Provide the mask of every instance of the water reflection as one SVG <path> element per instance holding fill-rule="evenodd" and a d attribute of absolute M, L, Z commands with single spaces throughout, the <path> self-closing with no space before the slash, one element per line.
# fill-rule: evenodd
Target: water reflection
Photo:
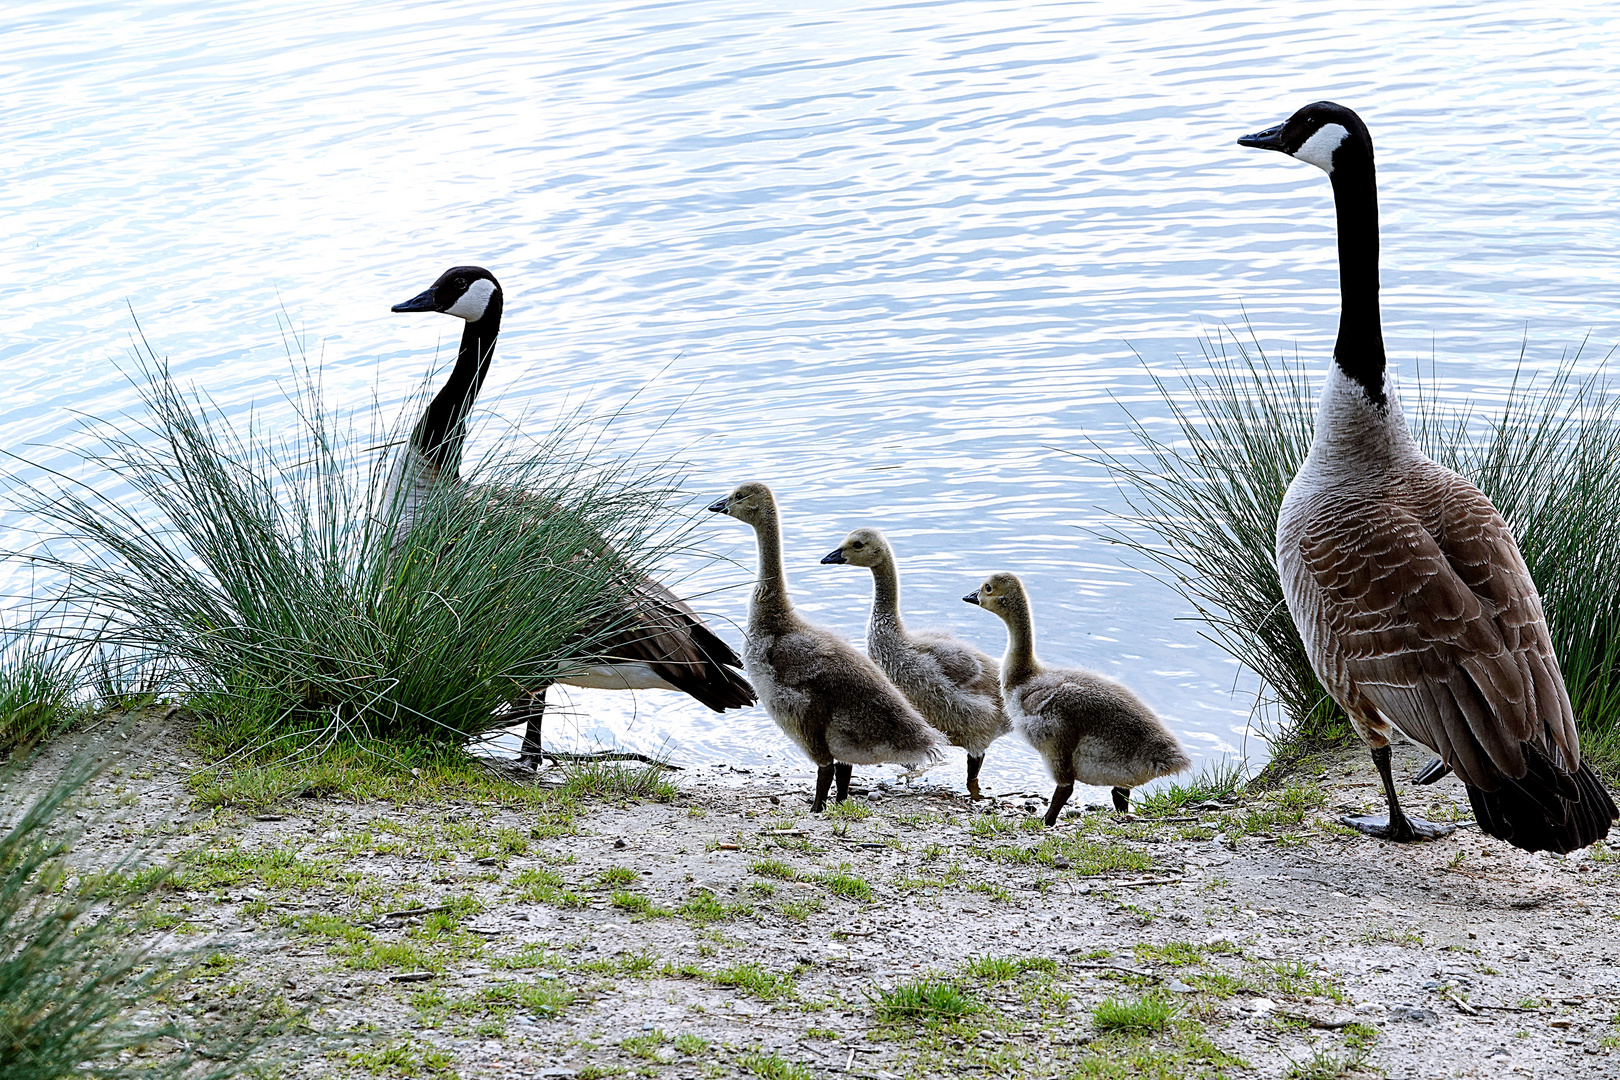
<path fill-rule="evenodd" d="M 1200 337 L 1244 320 L 1271 349 L 1321 361 L 1336 319 L 1330 195 L 1314 169 L 1245 155 L 1232 140 L 1318 96 L 1344 99 L 1370 120 L 1381 156 L 1386 332 L 1394 357 L 1438 356 L 1441 398 L 1488 397 L 1505 384 L 1524 337 L 1534 367 L 1591 334 L 1604 347 L 1620 338 L 1614 53 L 1620 37 L 1610 4 L 1570 4 L 1545 17 L 1502 1 L 1428 11 L 1397 3 L 1177 4 L 824 4 L 787 12 L 734 3 L 436 3 L 206 4 L 180 0 L 159 6 L 11 4 L 0 18 L 8 46 L 9 183 L 0 189 L 9 334 L 0 345 L 4 448 L 59 444 L 73 431 L 72 410 L 116 416 L 134 397 L 117 370 L 137 313 L 155 345 L 230 412 L 291 420 L 273 384 L 287 373 L 278 319 L 290 317 L 337 403 L 388 414 L 453 353 L 455 328 L 390 317 L 387 305 L 452 262 L 489 264 L 507 286 L 507 326 L 483 407 L 534 425 L 579 402 L 612 414 L 621 444 L 687 460 L 694 508 L 746 477 L 768 480 L 782 493 L 795 596 L 811 615 L 860 636 L 868 584 L 814 563 L 852 525 L 876 524 L 897 539 L 912 623 L 947 625 L 998 653 L 1001 632 L 956 600 L 987 570 L 1016 569 L 1031 581 L 1047 656 L 1097 667 L 1136 685 L 1205 757 L 1239 749 L 1252 689 L 1188 621 L 1182 604 L 1093 535 L 1124 507 L 1102 471 L 1062 451 L 1127 445 L 1125 408 L 1163 419 L 1144 370 L 1198 362 Z M 800 764 L 760 712 L 718 718 L 680 697 L 580 693 L 550 730 L 567 745 L 666 746 L 684 760 Z M 712 546 L 741 563 L 686 568 L 718 619 L 740 624 L 753 556 L 736 530 L 715 529 Z M 1008 788 L 1041 783 L 1028 750 L 998 745 L 985 777 Z"/>

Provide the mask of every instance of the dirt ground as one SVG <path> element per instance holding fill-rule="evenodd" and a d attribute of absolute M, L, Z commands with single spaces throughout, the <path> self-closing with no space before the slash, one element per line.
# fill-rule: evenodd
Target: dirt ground
<path fill-rule="evenodd" d="M 1620 907 L 1615 906 L 1620 843 L 1565 856 L 1529 855 L 1482 836 L 1470 821 L 1444 841 L 1401 847 L 1352 835 L 1332 820 L 1382 803 L 1366 753 L 1345 753 L 1283 788 L 1123 818 L 1097 807 L 1040 829 L 1044 797 L 970 801 L 927 785 L 874 787 L 828 815 L 811 815 L 804 783 L 753 779 L 739 785 L 681 771 L 674 795 L 583 797 L 572 818 L 494 802 L 421 803 L 410 796 L 368 802 L 299 798 L 262 812 L 198 810 L 184 782 L 197 761 L 177 736 L 115 760 L 84 798 L 85 853 L 105 857 L 138 836 L 171 833 L 170 850 L 191 850 L 153 917 L 167 944 L 214 943 L 225 951 L 162 1007 L 201 1018 L 249 1007 L 304 1011 L 295 1076 L 594 1077 L 1103 1077 L 1603 1077 L 1620 1075 Z M 1460 785 L 1450 777 L 1431 788 L 1401 788 L 1418 813 L 1469 820 Z M 1427 757 L 1399 747 L 1396 775 L 1409 776 Z M 559 768 L 519 783 L 557 785 Z M 68 752 L 35 764 L 36 783 Z M 856 784 L 890 782 L 871 769 Z"/>

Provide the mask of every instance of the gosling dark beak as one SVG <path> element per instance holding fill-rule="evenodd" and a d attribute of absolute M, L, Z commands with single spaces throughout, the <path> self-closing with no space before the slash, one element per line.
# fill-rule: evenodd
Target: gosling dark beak
<path fill-rule="evenodd" d="M 724 497 L 707 507 L 710 512 L 723 513 L 727 511 L 729 504 L 729 497 Z"/>
<path fill-rule="evenodd" d="M 977 592 L 962 596 L 963 601 L 980 607 L 980 601 Z"/>
<path fill-rule="evenodd" d="M 397 312 L 407 312 L 434 311 L 438 310 L 434 288 L 429 288 L 411 299 L 393 306 L 390 311 Z"/>
<path fill-rule="evenodd" d="M 825 556 L 820 561 L 821 564 L 846 564 L 847 560 L 844 555 L 842 548 L 836 549 Z"/>
<path fill-rule="evenodd" d="M 1260 132 L 1240 137 L 1237 141 L 1239 145 L 1247 147 L 1273 150 L 1281 152 L 1288 152 L 1280 137 L 1285 125 L 1280 123 Z"/>

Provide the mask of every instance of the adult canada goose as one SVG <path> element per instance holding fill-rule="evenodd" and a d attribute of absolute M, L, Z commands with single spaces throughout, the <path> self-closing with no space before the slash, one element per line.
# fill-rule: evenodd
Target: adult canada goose
<path fill-rule="evenodd" d="M 847 798 L 852 764 L 900 763 L 914 768 L 930 766 L 942 756 L 945 742 L 871 661 L 833 631 L 813 625 L 795 612 L 784 577 L 778 510 L 771 490 L 760 482 L 743 483 L 708 508 L 752 525 L 757 538 L 759 577 L 751 598 L 743 657 L 745 669 L 771 717 L 819 768 L 812 812 L 821 812 L 836 774 L 838 802 Z"/>
<path fill-rule="evenodd" d="M 950 634 L 936 631 L 909 632 L 899 611 L 899 574 L 890 544 L 879 530 L 865 528 L 852 531 L 839 547 L 821 559 L 822 564 L 847 564 L 871 568 L 873 579 L 873 602 L 868 624 L 867 652 L 928 723 L 945 735 L 951 744 L 967 749 L 967 785 L 971 798 L 981 799 L 978 777 L 988 745 L 1012 729 L 1002 704 L 998 663 L 984 652 Z"/>
<path fill-rule="evenodd" d="M 1053 827 L 1076 782 L 1110 787 L 1115 809 L 1127 812 L 1130 789 L 1158 777 L 1183 771 L 1192 765 L 1182 746 L 1147 705 L 1122 683 L 1084 668 L 1049 668 L 1036 659 L 1030 605 L 1021 580 L 1012 573 L 996 573 L 963 599 L 1003 618 L 1008 632 L 1008 646 L 1001 665 L 1003 700 L 1014 727 L 1042 755 L 1056 785 L 1044 821 Z"/>
<path fill-rule="evenodd" d="M 630 585 L 626 609 L 614 614 L 613 627 L 586 668 L 557 680 L 570 685 L 615 689 L 657 688 L 679 690 L 717 711 L 751 705 L 756 697 L 738 670 L 742 661 L 686 604 L 662 585 L 643 575 Z M 503 293 L 490 271 L 476 266 L 456 266 L 444 272 L 428 289 L 391 309 L 395 312 L 435 311 L 453 315 L 466 321 L 452 373 L 416 424 L 390 479 L 389 495 L 400 533 L 408 529 L 426 492 L 439 484 L 466 485 L 458 473 L 467 417 L 488 372 L 503 313 Z M 545 685 L 533 689 L 521 713 L 528 719 L 522 753 L 525 760 L 540 759 Z"/>
<path fill-rule="evenodd" d="M 1388 816 L 1344 818 L 1344 823 L 1370 835 L 1398 841 L 1438 837 L 1451 829 L 1402 813 L 1391 776 L 1389 741 L 1392 726 L 1435 751 L 1443 763 L 1424 770 L 1424 782 L 1456 770 L 1483 831 L 1527 850 L 1573 851 L 1607 835 L 1617 809 L 1597 777 L 1582 763 L 1573 713 L 1534 583 L 1503 517 L 1474 485 L 1423 455 L 1411 437 L 1386 366 L 1379 307 L 1377 204 L 1373 149 L 1368 129 L 1354 111 L 1329 101 L 1301 108 L 1286 122 L 1238 140 L 1240 145 L 1282 151 L 1328 172 L 1336 205 L 1342 302 L 1339 333 L 1321 397 L 1311 451 L 1287 490 L 1278 519 L 1276 559 L 1286 601 L 1316 673 L 1373 754 L 1388 804 Z"/>

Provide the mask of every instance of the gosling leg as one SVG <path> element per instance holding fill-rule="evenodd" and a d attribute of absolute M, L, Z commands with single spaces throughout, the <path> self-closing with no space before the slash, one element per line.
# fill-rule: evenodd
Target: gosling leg
<path fill-rule="evenodd" d="M 819 813 L 824 810 L 828 792 L 833 780 L 835 766 L 832 762 L 818 767 L 816 791 L 811 810 L 812 813 Z"/>
<path fill-rule="evenodd" d="M 1129 798 L 1130 788 L 1116 786 L 1111 789 L 1112 800 L 1116 811 L 1123 814 L 1129 812 Z"/>
<path fill-rule="evenodd" d="M 847 799 L 852 776 L 852 765 L 848 763 L 835 763 L 834 767 L 837 783 L 837 802 L 841 803 Z"/>
<path fill-rule="evenodd" d="M 976 756 L 969 755 L 967 759 L 967 778 L 966 782 L 970 798 L 977 801 L 983 799 L 978 782 L 979 773 L 984 760 L 984 754 Z"/>
<path fill-rule="evenodd" d="M 1075 785 L 1071 782 L 1056 787 L 1049 802 L 1049 806 L 1043 822 L 1050 828 L 1056 824 L 1060 813 L 1073 791 Z"/>

